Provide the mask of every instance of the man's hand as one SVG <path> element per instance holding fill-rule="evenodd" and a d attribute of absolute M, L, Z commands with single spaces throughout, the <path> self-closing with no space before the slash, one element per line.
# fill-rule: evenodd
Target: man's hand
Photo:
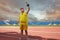
<path fill-rule="evenodd" d="M 26 3 L 27 4 L 28 4 L 27 0 Z"/>
<path fill-rule="evenodd" d="M 30 10 L 29 4 L 30 3 L 26 2 L 27 8 L 28 6 L 27 13 L 28 14 Z"/>

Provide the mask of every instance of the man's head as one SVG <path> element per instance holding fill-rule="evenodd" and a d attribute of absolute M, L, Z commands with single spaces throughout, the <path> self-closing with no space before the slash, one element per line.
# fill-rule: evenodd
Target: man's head
<path fill-rule="evenodd" d="M 24 12 L 24 8 L 20 8 L 20 11 L 23 12 Z"/>

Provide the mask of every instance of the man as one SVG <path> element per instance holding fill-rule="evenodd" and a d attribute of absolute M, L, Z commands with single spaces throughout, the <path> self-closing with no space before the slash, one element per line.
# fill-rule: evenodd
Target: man
<path fill-rule="evenodd" d="M 26 2 L 27 8 L 28 6 L 27 12 L 24 11 L 24 8 L 20 8 L 21 13 L 20 13 L 19 17 L 20 25 L 21 34 L 21 38 L 23 38 L 23 29 L 25 31 L 26 37 L 27 39 L 28 37 L 28 30 L 27 32 L 28 28 L 28 14 L 30 10 L 29 4 Z"/>

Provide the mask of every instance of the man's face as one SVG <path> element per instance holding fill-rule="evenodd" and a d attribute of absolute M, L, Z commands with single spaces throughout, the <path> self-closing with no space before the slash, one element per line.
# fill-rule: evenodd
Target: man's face
<path fill-rule="evenodd" d="M 23 12 L 24 12 L 24 8 L 21 8 L 20 11 Z"/>

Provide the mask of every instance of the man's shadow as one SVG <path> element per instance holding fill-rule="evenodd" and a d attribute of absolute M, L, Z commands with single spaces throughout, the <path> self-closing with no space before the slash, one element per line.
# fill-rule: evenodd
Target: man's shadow
<path fill-rule="evenodd" d="M 0 32 L 0 40 L 19 40 L 20 37 L 21 39 L 21 34 L 16 32 L 2 32 L 4 33 Z M 50 38 L 45 38 L 35 35 L 37 36 L 28 35 L 30 36 L 28 36 L 30 40 L 60 40 L 60 39 L 56 39 Z M 24 37 L 25 38 L 26 38 L 25 34 Z M 24 38 L 24 40 L 25 40 L 25 39 Z"/>

